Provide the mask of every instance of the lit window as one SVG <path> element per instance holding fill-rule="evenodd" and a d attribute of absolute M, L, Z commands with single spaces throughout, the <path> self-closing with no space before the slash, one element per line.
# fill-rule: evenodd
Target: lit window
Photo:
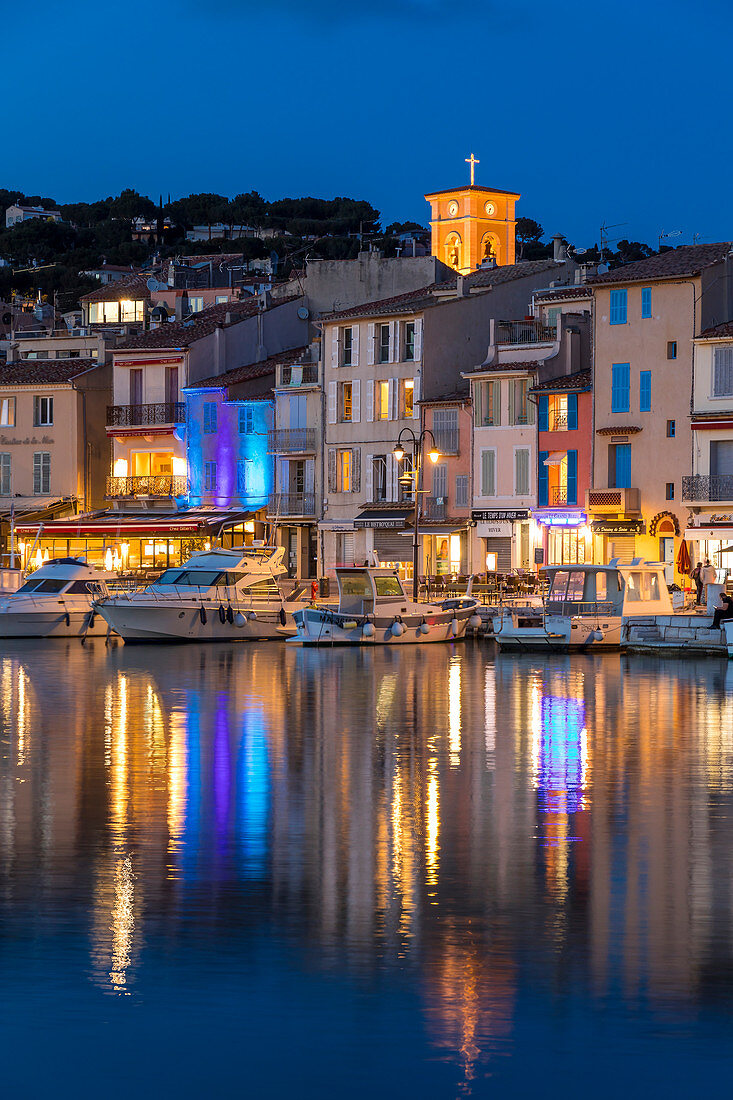
<path fill-rule="evenodd" d="M 376 403 L 375 416 L 375 420 L 385 420 L 389 419 L 389 381 L 379 381 L 375 383 L 375 399 Z"/>
<path fill-rule="evenodd" d="M 204 307 L 204 299 L 200 296 L 196 296 L 194 297 L 189 297 L 188 304 L 189 312 L 193 314 L 202 311 Z"/>
<path fill-rule="evenodd" d="M 341 422 L 352 422 L 352 382 L 344 382 L 341 387 Z"/>
<path fill-rule="evenodd" d="M 352 487 L 352 454 L 351 450 L 344 450 L 339 452 L 340 464 L 340 484 L 342 492 L 350 492 Z"/>
<path fill-rule="evenodd" d="M 412 418 L 414 415 L 414 379 L 408 379 L 403 381 L 403 414 L 405 418 Z"/>
<path fill-rule="evenodd" d="M 14 426 L 16 413 L 16 397 L 0 398 L 0 426 Z"/>

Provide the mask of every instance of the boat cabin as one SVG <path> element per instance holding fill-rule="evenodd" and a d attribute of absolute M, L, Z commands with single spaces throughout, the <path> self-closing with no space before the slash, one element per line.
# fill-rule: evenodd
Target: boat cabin
<path fill-rule="evenodd" d="M 336 568 L 336 575 L 339 593 L 339 612 L 348 615 L 362 616 L 374 613 L 386 605 L 401 604 L 400 611 L 407 611 L 407 599 L 398 573 L 395 569 L 363 567 L 365 568 Z"/>
<path fill-rule="evenodd" d="M 270 547 L 248 551 L 244 555 L 238 550 L 233 551 L 220 549 L 195 552 L 184 565 L 167 569 L 147 588 L 157 590 L 163 588 L 167 589 L 192 588 L 203 591 L 213 588 L 229 588 L 245 583 L 246 588 L 257 586 L 264 592 L 279 593 L 275 578 L 287 572 L 283 564 L 284 547 Z"/>
<path fill-rule="evenodd" d="M 565 616 L 602 613 L 607 616 L 672 614 L 672 608 L 665 578 L 663 564 L 645 562 L 636 558 L 631 564 L 621 565 L 614 560 L 608 566 L 592 565 L 547 566 L 543 571 L 551 582 L 546 604 L 546 613 Z"/>
<path fill-rule="evenodd" d="M 88 596 L 90 592 L 89 584 L 112 575 L 87 564 L 86 560 L 66 557 L 49 560 L 26 578 L 25 582 L 11 595 L 16 596 L 42 596 L 62 594 Z"/>

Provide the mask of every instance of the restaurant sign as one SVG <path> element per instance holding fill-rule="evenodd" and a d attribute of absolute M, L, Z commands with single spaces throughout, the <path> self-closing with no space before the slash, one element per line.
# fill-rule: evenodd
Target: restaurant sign
<path fill-rule="evenodd" d="M 514 521 L 525 520 L 530 517 L 528 509 L 516 509 L 514 510 L 472 510 L 471 517 L 473 521 L 481 522 Z"/>
<path fill-rule="evenodd" d="M 594 533 L 609 536 L 630 536 L 634 534 L 640 534 L 644 532 L 644 524 L 642 520 L 627 520 L 599 519 L 592 522 L 591 528 Z"/>
<path fill-rule="evenodd" d="M 384 529 L 403 529 L 405 526 L 405 517 L 395 517 L 383 518 L 371 517 L 367 519 L 358 518 L 354 520 L 353 528 Z"/>

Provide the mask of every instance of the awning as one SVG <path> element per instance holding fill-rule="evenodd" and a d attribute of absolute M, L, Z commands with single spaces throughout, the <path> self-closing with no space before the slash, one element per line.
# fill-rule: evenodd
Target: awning
<path fill-rule="evenodd" d="M 174 513 L 162 513 L 157 516 L 148 512 L 142 514 L 110 512 L 81 516 L 43 523 L 43 539 L 62 538 L 119 538 L 156 535 L 215 534 L 249 520 L 257 515 L 256 511 L 236 512 L 209 510 L 191 510 Z M 20 535 L 36 536 L 40 523 L 16 523 L 16 532 Z"/>
<path fill-rule="evenodd" d="M 408 505 L 403 508 L 388 509 L 361 512 L 354 520 L 354 528 L 361 529 L 365 528 L 378 529 L 400 529 L 406 526 L 409 513 L 413 510 L 413 505 Z"/>
<path fill-rule="evenodd" d="M 721 526 L 693 527 L 686 528 L 684 532 L 684 540 L 691 541 L 726 540 L 733 539 L 733 525 L 719 525 Z"/>

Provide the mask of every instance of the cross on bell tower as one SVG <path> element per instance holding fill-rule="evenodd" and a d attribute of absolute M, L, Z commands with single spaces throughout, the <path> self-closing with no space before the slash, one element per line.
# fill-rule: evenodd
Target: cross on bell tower
<path fill-rule="evenodd" d="M 474 187 L 475 165 L 480 163 L 480 160 L 474 157 L 474 153 L 471 153 L 470 158 L 465 158 L 466 163 L 470 164 L 470 185 Z"/>

